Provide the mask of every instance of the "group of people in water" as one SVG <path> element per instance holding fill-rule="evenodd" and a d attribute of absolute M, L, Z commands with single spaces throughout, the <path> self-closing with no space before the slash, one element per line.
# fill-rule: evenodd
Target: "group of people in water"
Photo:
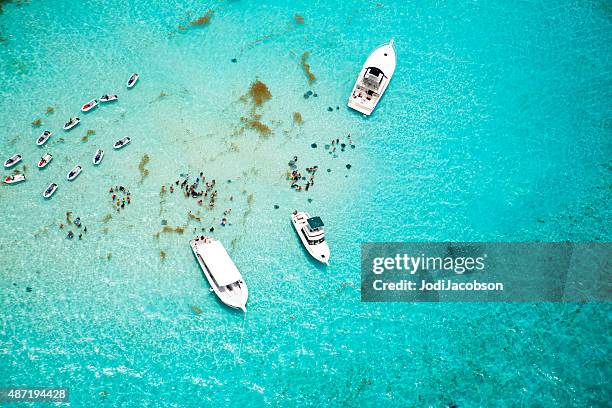
<path fill-rule="evenodd" d="M 173 185 L 171 184 L 168 189 L 170 193 L 174 193 L 176 186 L 182 190 L 185 197 L 197 199 L 198 205 L 203 205 L 205 198 L 208 202 L 208 207 L 213 210 L 214 208 L 218 192 L 215 188 L 216 184 L 216 180 L 206 181 L 206 178 L 201 171 L 193 183 L 189 182 L 190 175 L 184 176 L 184 180 L 176 180 Z M 167 191 L 165 184 L 162 188 L 162 194 Z M 203 186 L 199 185 L 203 183 Z"/>
<path fill-rule="evenodd" d="M 78 239 L 81 240 L 84 233 L 87 233 L 87 227 L 82 225 L 80 217 L 76 217 L 73 221 L 72 218 L 72 212 L 68 211 L 66 214 L 66 221 L 67 225 L 73 225 L 77 228 L 77 232 L 79 232 Z M 72 239 L 75 237 L 75 233 L 70 229 L 67 234 L 67 239 Z M 65 225 L 62 223 L 60 223 L 59 226 L 60 229 L 64 229 Z"/>
<path fill-rule="evenodd" d="M 123 186 L 116 186 L 109 189 L 109 194 L 112 194 L 112 199 L 113 205 L 116 209 L 117 213 L 118 212 L 126 207 L 124 206 L 131 204 L 131 194 L 129 190 Z"/>
<path fill-rule="evenodd" d="M 314 184 L 314 178 L 316 173 L 318 169 L 318 166 L 314 166 L 306 168 L 307 173 L 309 173 L 308 179 L 303 186 L 299 183 L 307 179 L 297 170 L 297 166 L 296 164 L 298 160 L 297 156 L 294 156 L 292 160 L 289 163 L 290 170 L 288 173 L 288 177 L 291 182 L 291 188 L 297 191 L 302 191 L 303 188 L 307 192 Z"/>
<path fill-rule="evenodd" d="M 214 210 L 218 194 L 218 190 L 216 188 L 216 180 L 214 179 L 207 181 L 203 172 L 200 172 L 196 177 L 194 182 L 190 182 L 190 175 L 181 175 L 182 180 L 180 179 L 177 180 L 167 188 L 163 184 L 161 191 L 164 195 L 168 190 L 172 195 L 175 191 L 175 189 L 180 189 L 186 198 L 191 198 L 195 199 L 198 205 L 202 206 L 206 203 L 209 209 Z M 231 211 L 231 208 L 225 210 L 221 222 L 221 226 L 225 226 L 229 224 L 228 217 Z M 210 232 L 214 231 L 214 227 L 211 227 Z M 230 201 L 234 198 L 230 197 Z"/>

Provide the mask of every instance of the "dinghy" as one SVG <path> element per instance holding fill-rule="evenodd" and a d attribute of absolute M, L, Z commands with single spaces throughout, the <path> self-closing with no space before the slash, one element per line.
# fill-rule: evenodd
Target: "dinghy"
<path fill-rule="evenodd" d="M 54 194 L 58 187 L 59 186 L 55 183 L 51 183 L 43 193 L 43 197 L 47 199 L 48 198 L 49 198 Z"/>
<path fill-rule="evenodd" d="M 130 138 L 126 136 L 116 142 L 115 143 L 113 147 L 115 148 L 113 149 L 120 149 L 124 147 L 131 142 L 131 140 Z"/>
<path fill-rule="evenodd" d="M 9 168 L 15 165 L 21 161 L 22 160 L 22 156 L 18 154 L 16 154 L 12 156 L 4 162 L 4 166 L 5 168 Z"/>
<path fill-rule="evenodd" d="M 44 145 L 48 140 L 51 136 L 51 132 L 46 130 L 40 135 L 36 142 L 37 145 L 40 146 Z"/>
<path fill-rule="evenodd" d="M 4 179 L 4 183 L 9 184 L 15 184 L 26 180 L 26 178 L 24 174 L 19 174 L 15 175 L 8 176 Z"/>
<path fill-rule="evenodd" d="M 329 264 L 330 252 L 328 244 L 325 240 L 323 228 L 324 225 L 320 217 L 311 217 L 307 212 L 302 212 L 294 211 L 291 216 L 292 223 L 304 246 L 311 256 L 322 263 Z"/>
<path fill-rule="evenodd" d="M 49 153 L 45 153 L 47 154 L 43 155 L 38 163 L 38 168 L 42 168 L 41 169 L 47 166 L 53 158 L 53 156 Z"/>
<path fill-rule="evenodd" d="M 98 101 L 95 99 L 93 99 L 91 100 L 82 106 L 81 110 L 84 112 L 87 112 L 94 108 L 98 105 Z"/>
<path fill-rule="evenodd" d="M 110 95 L 106 94 L 100 97 L 100 102 L 109 102 L 118 100 L 118 96 L 116 95 Z"/>
<path fill-rule="evenodd" d="M 368 57 L 361 70 L 348 101 L 349 107 L 366 115 L 370 115 L 378 103 L 389 83 L 396 67 L 396 55 L 392 40 L 387 44 L 383 45 L 375 49 Z"/>
<path fill-rule="evenodd" d="M 101 149 L 97 149 L 93 158 L 93 164 L 96 165 L 100 164 L 104 156 L 104 151 Z"/>
<path fill-rule="evenodd" d="M 129 78 L 127 82 L 127 86 L 128 88 L 132 88 L 136 83 L 139 77 L 140 76 L 136 73 L 132 73 Z"/>
<path fill-rule="evenodd" d="M 227 252 L 221 242 L 212 238 L 202 236 L 191 240 L 190 243 L 192 250 L 198 262 L 212 289 L 221 301 L 228 306 L 246 311 L 246 305 L 248 298 L 248 289 L 239 271 Z"/>
<path fill-rule="evenodd" d="M 67 178 L 70 181 L 74 180 L 81 172 L 82 171 L 82 167 L 79 165 L 77 165 L 68 173 Z"/>
<path fill-rule="evenodd" d="M 80 123 L 80 118 L 76 117 L 72 117 L 74 118 L 70 118 L 68 122 L 66 122 L 63 128 L 65 130 L 69 130 L 73 128 Z"/>

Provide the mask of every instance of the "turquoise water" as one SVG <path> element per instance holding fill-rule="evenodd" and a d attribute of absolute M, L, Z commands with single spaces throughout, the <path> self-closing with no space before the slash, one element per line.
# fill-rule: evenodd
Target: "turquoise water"
<path fill-rule="evenodd" d="M 371 241 L 609 241 L 611 212 L 611 63 L 612 7 L 606 2 L 441 2 L 243 1 L 195 2 L 33 1 L 24 4 L 4 3 L 0 21 L 0 156 L 3 160 L 16 152 L 23 154 L 28 182 L 1 188 L 0 385 L 69 386 L 72 406 L 205 406 L 209 405 L 288 406 L 602 406 L 609 401 L 611 309 L 605 304 L 361 304 L 359 290 L 359 243 Z M 250 289 L 247 317 L 225 308 L 211 295 L 191 253 L 187 240 L 213 226 L 241 270 Z M 374 114 L 366 119 L 344 107 L 356 75 L 368 52 L 393 36 L 399 63 L 389 89 Z M 332 265 L 323 269 L 308 258 L 290 226 L 289 214 L 296 207 L 323 216 L 332 253 Z M 217 207 L 210 211 L 177 194 L 159 193 L 183 173 L 200 173 L 217 180 Z M 292 192 L 284 175 L 294 154 L 300 168 L 319 165 L 315 186 L 307 192 Z M 68 134 L 60 126 L 88 100 L 106 93 L 119 93 L 120 101 L 81 115 L 82 123 Z M 266 84 L 272 97 L 259 108 L 243 97 L 256 79 Z M 123 184 L 132 192 L 132 203 L 117 213 L 107 189 Z M 67 240 L 66 214 L 70 210 L 89 229 L 82 239 Z M 324 145 L 350 133 L 356 147 L 330 156 Z M 241 117 L 255 117 L 271 129 L 267 136 L 245 127 Z M 36 147 L 35 138 L 46 128 L 56 132 L 45 149 Z M 46 202 L 40 194 L 52 180 L 60 183 L 56 195 Z M 180 30 L 209 10 L 214 10 L 208 24 Z M 72 183 L 65 181 L 66 172 L 80 162 L 85 171 Z M 35 165 L 45 150 L 56 159 L 42 172 Z M 116 153 L 110 146 L 123 135 L 131 136 L 131 145 Z M 310 85 L 299 61 L 304 52 L 316 81 Z M 132 70 L 142 75 L 135 88 L 126 92 L 125 81 Z M 90 164 L 98 146 L 107 152 L 99 168 Z M 219 226 L 224 209 L 231 208 L 230 227 Z M 162 221 L 184 233 L 162 232 Z M 293 121 L 293 112 L 301 113 L 303 124 Z M 318 94 L 305 99 L 308 89 Z"/>

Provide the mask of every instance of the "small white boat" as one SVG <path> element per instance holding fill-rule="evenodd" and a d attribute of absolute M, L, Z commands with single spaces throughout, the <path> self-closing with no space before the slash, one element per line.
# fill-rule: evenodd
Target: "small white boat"
<path fill-rule="evenodd" d="M 8 176 L 4 179 L 4 183 L 9 184 L 15 184 L 26 180 L 26 178 L 24 174 L 19 174 L 15 175 Z"/>
<path fill-rule="evenodd" d="M 104 156 L 104 151 L 101 149 L 97 149 L 93 158 L 93 164 L 96 165 L 100 164 Z"/>
<path fill-rule="evenodd" d="M 43 155 L 38 163 L 38 168 L 42 168 L 41 169 L 47 166 L 53 158 L 53 157 L 54 156 L 49 153 L 45 153 L 47 154 Z"/>
<path fill-rule="evenodd" d="M 45 198 L 49 198 L 54 194 L 58 187 L 59 186 L 55 183 L 51 183 L 43 193 L 43 197 Z"/>
<path fill-rule="evenodd" d="M 15 165 L 21 161 L 22 160 L 22 156 L 18 154 L 15 154 L 12 156 L 4 162 L 4 166 L 5 168 L 9 168 Z"/>
<path fill-rule="evenodd" d="M 84 112 L 87 112 L 91 110 L 97 106 L 98 105 L 98 101 L 95 99 L 93 99 L 91 100 L 82 106 L 81 110 Z"/>
<path fill-rule="evenodd" d="M 46 130 L 40 135 L 36 142 L 37 145 L 40 146 L 44 145 L 48 140 L 51 136 L 51 132 Z"/>
<path fill-rule="evenodd" d="M 76 117 L 72 117 L 74 118 L 70 118 L 68 122 L 67 121 L 63 127 L 64 130 L 69 130 L 73 128 L 80 123 L 80 118 Z"/>
<path fill-rule="evenodd" d="M 248 298 L 248 288 L 236 266 L 225 249 L 221 242 L 212 238 L 202 236 L 191 240 L 190 245 L 197 260 L 212 289 L 221 301 L 228 306 L 246 311 L 246 305 Z"/>
<path fill-rule="evenodd" d="M 139 78 L 139 75 L 136 73 L 132 73 L 129 78 L 126 85 L 127 85 L 127 88 L 132 88 L 136 83 Z"/>
<path fill-rule="evenodd" d="M 302 212 L 294 211 L 291 216 L 292 223 L 304 246 L 311 256 L 322 263 L 329 264 L 330 252 L 329 247 L 325 239 L 323 229 L 324 225 L 320 217 L 311 217 L 307 212 Z"/>
<path fill-rule="evenodd" d="M 74 180 L 81 172 L 82 171 L 82 167 L 79 165 L 77 165 L 68 173 L 67 178 L 70 181 Z"/>
<path fill-rule="evenodd" d="M 124 147 L 131 142 L 131 139 L 127 136 L 115 142 L 113 146 L 115 150 L 116 149 L 120 149 Z"/>
<path fill-rule="evenodd" d="M 378 103 L 389 83 L 395 70 L 396 64 L 396 55 L 392 40 L 387 44 L 383 45 L 375 49 L 368 57 L 361 70 L 348 101 L 348 106 L 366 115 L 370 115 Z"/>
<path fill-rule="evenodd" d="M 106 94 L 100 97 L 100 102 L 109 102 L 113 101 L 118 100 L 118 96 L 116 95 L 112 95 Z"/>

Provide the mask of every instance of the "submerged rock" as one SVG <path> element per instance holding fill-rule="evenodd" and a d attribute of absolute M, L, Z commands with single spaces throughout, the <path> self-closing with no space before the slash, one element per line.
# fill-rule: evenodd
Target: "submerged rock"
<path fill-rule="evenodd" d="M 311 148 L 317 148 L 317 144 L 316 143 L 312 143 L 311 146 Z"/>
<path fill-rule="evenodd" d="M 236 63 L 237 61 L 237 59 L 236 58 L 232 58 L 231 61 L 232 63 Z"/>
<path fill-rule="evenodd" d="M 346 164 L 346 168 L 349 169 L 351 169 L 352 165 L 350 164 Z"/>
<path fill-rule="evenodd" d="M 275 204 L 274 207 L 274 209 L 279 209 L 279 205 Z"/>

